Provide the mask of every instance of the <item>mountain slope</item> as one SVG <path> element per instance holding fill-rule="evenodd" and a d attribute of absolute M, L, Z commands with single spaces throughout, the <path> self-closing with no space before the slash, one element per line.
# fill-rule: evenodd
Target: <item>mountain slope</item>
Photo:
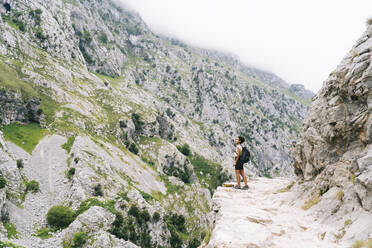
<path fill-rule="evenodd" d="M 179 247 L 188 245 L 194 247 L 208 235 L 211 192 L 231 174 L 233 139 L 238 134 L 244 134 L 253 157 L 250 173 L 268 176 L 291 173 L 290 160 L 287 149 L 290 141 L 298 136 L 300 123 L 307 111 L 303 99 L 289 92 L 285 85 L 273 85 L 269 82 L 261 82 L 244 70 L 231 64 L 225 56 L 198 48 L 189 47 L 181 42 L 160 37 L 150 31 L 137 14 L 125 10 L 111 1 L 62 0 L 51 3 L 18 0 L 1 7 L 2 17 L 0 21 L 0 113 L 5 141 L 1 138 L 1 175 L 7 181 L 2 189 L 2 213 L 7 223 L 2 231 L 3 236 L 12 237 L 10 229 L 11 223 L 20 233 L 17 243 L 23 245 L 38 241 L 42 247 L 73 243 L 73 233 L 87 232 L 87 239 L 98 247 L 100 242 L 111 246 L 125 239 L 141 246 Z M 32 236 L 38 228 L 47 228 L 45 216 L 53 205 L 65 205 L 75 211 L 75 221 L 65 230 L 44 241 Z M 108 218 L 83 221 L 79 215 L 92 206 L 98 206 L 93 210 Z M 33 194 L 29 185 L 32 180 L 38 181 L 39 189 Z M 98 233 L 94 225 L 104 225 L 106 229 Z M 84 229 L 82 223 L 90 223 L 90 228 Z M 117 236 L 112 243 L 107 243 L 113 236 Z"/>

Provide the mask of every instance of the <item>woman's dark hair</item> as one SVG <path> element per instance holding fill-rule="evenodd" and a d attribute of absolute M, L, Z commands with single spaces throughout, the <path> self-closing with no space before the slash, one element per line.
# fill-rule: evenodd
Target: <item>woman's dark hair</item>
<path fill-rule="evenodd" d="M 238 140 L 239 138 L 240 143 L 244 143 L 245 142 L 245 138 L 241 136 L 238 136 Z"/>

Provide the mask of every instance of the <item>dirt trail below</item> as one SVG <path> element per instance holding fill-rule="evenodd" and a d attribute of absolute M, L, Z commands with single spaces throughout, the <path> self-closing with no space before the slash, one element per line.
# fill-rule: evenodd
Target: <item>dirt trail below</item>
<path fill-rule="evenodd" d="M 311 248 L 315 247 L 326 248 L 350 247 L 350 245 L 337 243 L 338 240 L 324 239 L 325 232 L 332 230 L 334 228 L 318 222 L 311 213 L 294 204 L 292 192 L 286 192 L 278 193 L 279 190 L 287 187 L 291 183 L 291 179 L 283 178 L 270 179 L 264 178 L 256 178 L 249 181 L 250 190 L 241 190 L 225 187 L 219 187 L 213 197 L 216 220 L 214 228 L 211 235 L 211 239 L 207 247 L 230 248 L 295 248 L 302 247 Z"/>

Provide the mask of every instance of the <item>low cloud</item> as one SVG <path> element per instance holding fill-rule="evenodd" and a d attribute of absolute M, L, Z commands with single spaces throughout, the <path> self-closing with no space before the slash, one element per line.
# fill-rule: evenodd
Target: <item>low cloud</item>
<path fill-rule="evenodd" d="M 290 83 L 302 83 L 309 89 L 316 92 L 321 88 L 322 83 L 335 68 L 365 29 L 365 21 L 371 15 L 372 1 L 363 0 L 347 1 L 339 1 L 335 0 L 323 1 L 319 0 L 307 1 L 284 0 L 280 1 L 270 0 L 236 0 L 232 1 L 222 0 L 159 0 L 155 1 L 147 0 L 118 0 L 127 7 L 137 11 L 152 30 L 156 32 L 180 39 L 188 44 L 230 52 L 237 55 L 247 64 L 273 72 Z"/>

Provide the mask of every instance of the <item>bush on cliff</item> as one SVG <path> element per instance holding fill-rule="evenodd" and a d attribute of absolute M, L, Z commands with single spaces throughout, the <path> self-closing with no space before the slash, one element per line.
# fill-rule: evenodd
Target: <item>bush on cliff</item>
<path fill-rule="evenodd" d="M 74 213 L 70 208 L 63 206 L 54 206 L 48 211 L 47 216 L 47 222 L 50 226 L 58 228 L 64 228 L 74 221 Z"/>

